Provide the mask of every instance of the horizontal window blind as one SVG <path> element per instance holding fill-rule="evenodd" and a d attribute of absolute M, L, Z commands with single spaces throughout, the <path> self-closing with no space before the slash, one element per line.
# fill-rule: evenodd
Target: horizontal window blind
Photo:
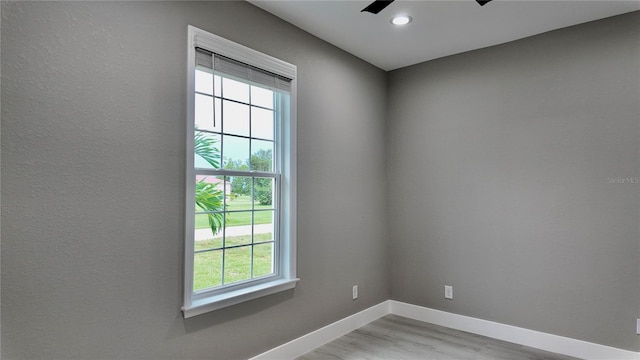
<path fill-rule="evenodd" d="M 291 92 L 291 80 L 286 78 L 240 62 L 215 54 L 200 48 L 196 48 L 196 66 L 200 66 L 241 79 L 270 88 L 288 92 Z"/>

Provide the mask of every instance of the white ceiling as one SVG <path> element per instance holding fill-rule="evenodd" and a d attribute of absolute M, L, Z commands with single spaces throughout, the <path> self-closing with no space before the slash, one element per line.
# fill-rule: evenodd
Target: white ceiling
<path fill-rule="evenodd" d="M 633 11 L 640 10 L 640 0 L 609 0 L 605 1 L 585 0 L 494 0 L 482 7 L 474 0 L 421 0 L 397 0 L 377 15 L 360 11 L 374 0 L 325 1 L 309 0 L 248 0 L 253 4 L 314 35 L 384 70 L 391 70 L 437 58 L 507 42 L 556 29 Z M 413 17 L 413 22 L 403 27 L 397 27 L 390 24 L 390 18 L 398 14 L 407 14 Z"/>

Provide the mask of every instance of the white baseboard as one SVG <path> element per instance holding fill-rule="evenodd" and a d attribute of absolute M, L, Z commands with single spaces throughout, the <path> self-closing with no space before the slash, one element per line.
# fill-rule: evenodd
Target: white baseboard
<path fill-rule="evenodd" d="M 389 314 L 389 299 L 377 305 L 371 307 L 326 326 L 254 357 L 248 360 L 273 360 L 294 359 L 359 328 L 388 314 Z"/>
<path fill-rule="evenodd" d="M 390 301 L 390 313 L 397 315 L 446 327 L 513 343 L 527 346 L 559 354 L 590 360 L 640 360 L 640 353 L 633 352 L 579 340 L 522 328 L 466 316 L 460 315 L 395 301 Z"/>
<path fill-rule="evenodd" d="M 588 360 L 640 360 L 640 353 L 615 348 L 579 340 L 475 318 L 456 314 L 391 300 L 387 300 L 379 304 L 319 329 L 252 358 L 250 360 L 272 360 L 294 359 L 388 314 L 392 314 L 493 338 L 560 354 Z"/>

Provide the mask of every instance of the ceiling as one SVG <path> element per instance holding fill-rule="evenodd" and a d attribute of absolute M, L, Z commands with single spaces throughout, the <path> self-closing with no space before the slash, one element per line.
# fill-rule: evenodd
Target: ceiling
<path fill-rule="evenodd" d="M 552 30 L 633 11 L 640 10 L 640 0 L 625 1 L 621 0 L 596 1 L 592 0 L 494 0 L 482 7 L 474 0 L 397 0 L 377 15 L 361 12 L 372 0 L 325 1 L 309 0 L 248 0 L 253 4 L 322 39 L 384 70 L 392 70 L 429 60 L 511 41 Z M 396 14 L 408 14 L 413 18 L 413 22 L 402 27 L 393 26 L 389 20 Z"/>

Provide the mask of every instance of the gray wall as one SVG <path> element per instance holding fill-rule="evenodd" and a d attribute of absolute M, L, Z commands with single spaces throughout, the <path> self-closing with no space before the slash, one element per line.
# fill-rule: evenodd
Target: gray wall
<path fill-rule="evenodd" d="M 384 125 L 386 104 L 386 73 L 244 2 L 66 3 L 2 2 L 2 354 L 4 359 L 232 359 L 249 357 L 389 298 L 390 294 L 385 210 L 380 201 L 386 194 Z M 297 65 L 299 74 L 298 131 L 298 268 L 301 281 L 296 289 L 190 319 L 182 319 L 184 185 L 187 24 L 194 25 Z M 351 285 L 360 285 L 360 300 L 351 301 Z"/>
<path fill-rule="evenodd" d="M 414 304 L 636 351 L 640 350 L 634 322 L 640 313 L 639 184 L 630 183 L 608 183 L 609 178 L 640 177 L 639 137 L 640 99 L 640 12 L 634 13 L 568 28 L 503 45 L 436 60 L 391 72 L 389 78 L 389 145 L 390 223 L 392 263 L 392 298 Z M 454 300 L 444 300 L 444 284 L 454 286 Z"/>

